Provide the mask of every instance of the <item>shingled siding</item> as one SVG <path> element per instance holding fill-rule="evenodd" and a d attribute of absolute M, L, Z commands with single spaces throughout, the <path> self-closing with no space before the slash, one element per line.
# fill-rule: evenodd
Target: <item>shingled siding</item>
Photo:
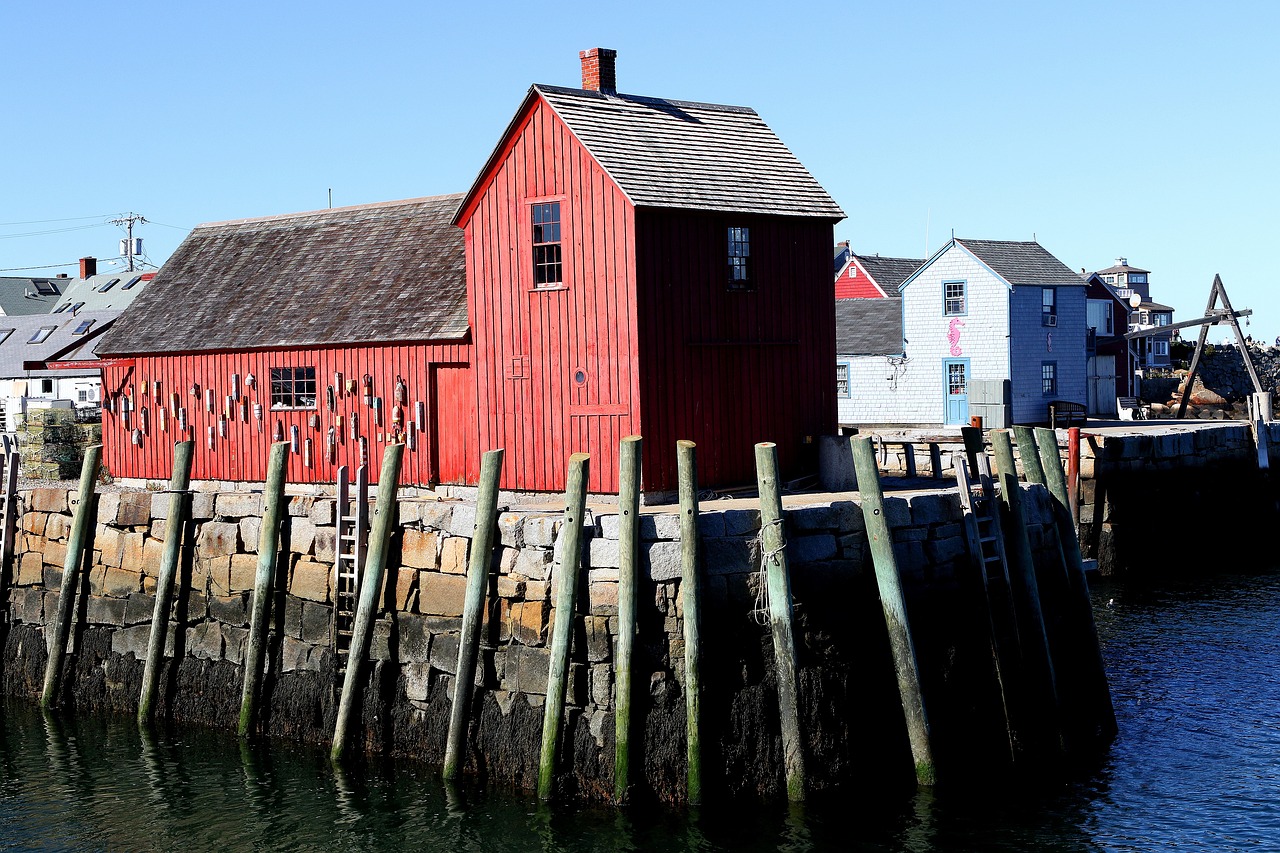
<path fill-rule="evenodd" d="M 786 521 L 811 786 L 821 788 L 852 778 L 913 781 L 910 762 L 860 507 L 842 500 L 789 510 Z M 440 761 L 443 755 L 475 507 L 469 503 L 402 499 L 370 652 L 360 729 L 366 750 Z M 752 616 L 761 608 L 757 510 L 708 508 L 702 513 L 704 734 L 706 790 L 779 797 L 783 775 L 769 630 Z M 482 766 L 490 781 L 535 786 L 558 570 L 560 514 L 504 511 L 487 594 L 470 769 Z M 196 492 L 167 653 L 179 659 L 168 666 L 158 710 L 162 719 L 229 729 L 236 724 L 261 521 L 260 494 Z M 957 496 L 931 493 L 888 498 L 885 505 L 916 631 L 916 645 L 944 760 L 986 730 L 972 709 L 974 693 L 990 686 L 983 611 L 976 606 Z M 166 527 L 167 493 L 130 492 L 98 495 L 97 518 L 66 675 L 66 700 L 80 710 L 136 711 Z M 288 504 L 273 612 L 264 727 L 268 734 L 326 745 L 332 736 L 338 683 L 330 634 L 335 529 L 332 499 L 294 496 Z M 618 626 L 618 515 L 606 505 L 589 514 L 568 684 L 567 742 L 561 784 L 585 798 L 605 798 L 613 785 L 613 654 Z M 642 786 L 666 801 L 683 797 L 684 757 L 683 639 L 677 515 L 645 514 L 641 519 L 642 565 L 635 674 L 644 753 Z M 71 517 L 67 490 L 37 489 L 21 494 L 21 534 L 9 598 L 3 681 L 5 694 L 33 699 L 40 694 L 45 656 L 44 632 L 56 609 Z M 1032 537 L 1039 553 L 1048 516 L 1042 487 L 1028 487 Z"/>
<path fill-rule="evenodd" d="M 367 438 L 369 476 L 376 479 L 384 449 L 400 433 L 413 436 L 404 455 L 401 483 L 476 483 L 478 474 L 473 380 L 467 367 L 474 348 L 467 343 L 454 345 L 387 345 L 137 357 L 131 366 L 115 366 L 104 369 L 103 462 L 112 475 L 131 479 L 168 481 L 173 463 L 173 443 L 188 439 L 195 441 L 192 477 L 201 480 L 264 482 L 270 445 L 278 431 L 287 442 L 296 426 L 300 445 L 288 458 L 289 483 L 333 483 L 340 465 L 354 470 L 362 464 L 359 438 L 352 438 L 351 425 L 355 419 L 359 436 Z M 315 409 L 271 410 L 271 368 L 315 367 L 317 397 Z M 335 384 L 336 374 L 341 372 L 343 389 L 335 389 L 335 409 L 328 408 L 327 389 Z M 381 402 L 381 414 L 365 400 L 364 376 L 370 377 L 373 399 Z M 403 379 L 407 401 L 399 406 L 395 399 L 397 379 Z M 415 422 L 419 402 L 424 408 L 426 429 L 418 433 Z M 336 434 L 336 451 L 330 458 L 326 446 L 331 426 Z M 178 408 L 185 410 L 187 431 L 179 430 Z M 239 396 L 231 403 L 234 376 L 238 376 Z M 208 390 L 213 390 L 212 412 L 205 399 Z M 307 440 L 311 442 L 310 466 L 304 452 Z M 262 419 L 255 416 L 254 404 L 261 404 Z M 348 381 L 357 383 L 354 393 L 346 391 Z"/>

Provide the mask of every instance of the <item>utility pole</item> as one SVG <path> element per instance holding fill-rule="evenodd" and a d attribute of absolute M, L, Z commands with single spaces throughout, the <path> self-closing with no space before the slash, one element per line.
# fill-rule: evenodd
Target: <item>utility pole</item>
<path fill-rule="evenodd" d="M 111 220 L 111 224 L 125 227 L 127 234 L 124 253 L 128 263 L 128 271 L 134 271 L 134 250 L 133 227 L 135 223 L 147 223 L 145 217 L 133 213 L 129 213 L 121 217 Z"/>

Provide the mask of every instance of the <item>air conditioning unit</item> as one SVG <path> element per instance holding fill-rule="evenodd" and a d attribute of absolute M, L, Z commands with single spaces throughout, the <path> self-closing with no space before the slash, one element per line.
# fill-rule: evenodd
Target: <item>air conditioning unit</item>
<path fill-rule="evenodd" d="M 1043 317 L 1043 325 L 1051 327 L 1056 327 L 1057 323 L 1057 318 L 1056 314 L 1045 314 Z"/>

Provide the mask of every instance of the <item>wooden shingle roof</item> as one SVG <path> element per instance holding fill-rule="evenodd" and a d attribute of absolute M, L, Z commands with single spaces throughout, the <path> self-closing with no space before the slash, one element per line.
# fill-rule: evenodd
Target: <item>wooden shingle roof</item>
<path fill-rule="evenodd" d="M 898 287 L 918 269 L 923 265 L 924 259 L 917 259 L 882 257 L 878 255 L 856 255 L 859 263 L 863 268 L 884 291 L 890 297 L 900 297 Z"/>
<path fill-rule="evenodd" d="M 839 355 L 895 355 L 903 352 L 902 327 L 903 315 L 901 299 L 836 299 L 836 350 Z"/>
<path fill-rule="evenodd" d="M 965 239 L 955 238 L 954 242 L 967 249 L 1011 285 L 1060 286 L 1084 286 L 1085 282 L 1078 275 L 1035 241 L 1002 241 Z"/>
<path fill-rule="evenodd" d="M 540 85 L 530 91 L 542 97 L 636 206 L 844 219 L 845 213 L 752 108 L 726 106 Z"/>
<path fill-rule="evenodd" d="M 468 335 L 463 232 L 451 224 L 461 195 L 449 195 L 201 225 L 193 230 L 105 337 L 97 352 L 118 355 L 164 352 L 253 349 L 388 342 L 457 341 Z"/>

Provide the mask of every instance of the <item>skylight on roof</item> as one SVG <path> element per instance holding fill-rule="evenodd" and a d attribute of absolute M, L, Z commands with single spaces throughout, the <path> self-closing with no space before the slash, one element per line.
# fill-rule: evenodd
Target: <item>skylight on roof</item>
<path fill-rule="evenodd" d="M 84 302 L 78 302 L 73 305 L 71 310 L 73 314 L 77 313 L 85 304 Z"/>
<path fill-rule="evenodd" d="M 98 288 L 98 292 L 105 292 L 109 290 L 120 281 L 120 278 L 113 278 Z"/>
<path fill-rule="evenodd" d="M 60 291 L 56 284 L 48 280 L 32 280 L 39 295 L 59 295 Z"/>
<path fill-rule="evenodd" d="M 61 313 L 66 311 L 71 308 L 71 304 L 72 303 L 68 302 L 54 310 L 53 314 L 54 313 Z"/>
<path fill-rule="evenodd" d="M 89 319 L 80 322 L 72 332 L 72 335 L 83 335 L 94 325 L 95 321 L 94 319 Z"/>
<path fill-rule="evenodd" d="M 28 341 L 29 344 L 37 344 L 46 341 L 56 329 L 56 326 L 44 326 L 37 330 Z"/>
<path fill-rule="evenodd" d="M 0 344 L 4 343 L 8 338 L 15 330 L 11 328 L 6 329 L 0 329 Z"/>
<path fill-rule="evenodd" d="M 131 279 L 125 284 L 122 286 L 122 290 L 126 290 L 130 289 L 138 283 L 142 279 L 142 275 L 138 275 Z"/>

